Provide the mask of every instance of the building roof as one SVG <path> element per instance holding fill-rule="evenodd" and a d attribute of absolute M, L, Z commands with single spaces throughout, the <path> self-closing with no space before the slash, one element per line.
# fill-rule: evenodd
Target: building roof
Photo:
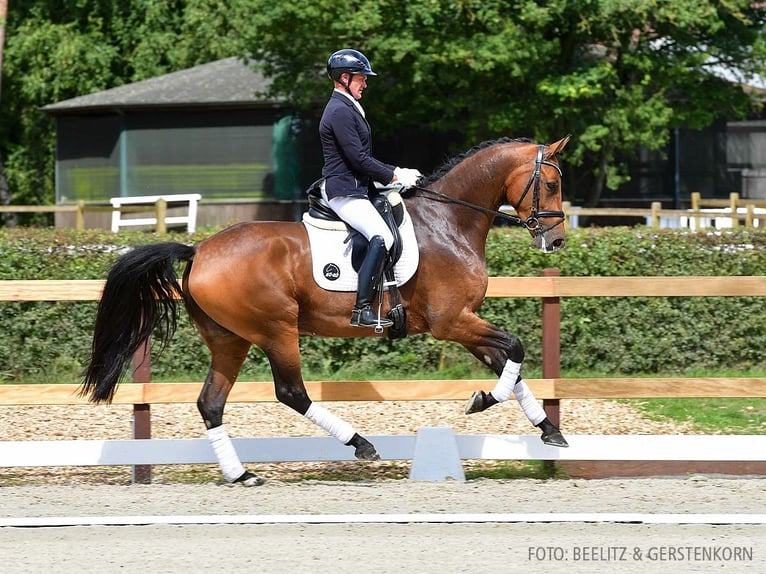
<path fill-rule="evenodd" d="M 95 93 L 77 97 L 45 106 L 41 110 L 54 114 L 81 113 L 120 109 L 183 107 L 271 107 L 282 102 L 257 98 L 256 93 L 265 91 L 271 83 L 251 67 L 252 63 L 237 57 L 231 57 L 202 65 Z"/>

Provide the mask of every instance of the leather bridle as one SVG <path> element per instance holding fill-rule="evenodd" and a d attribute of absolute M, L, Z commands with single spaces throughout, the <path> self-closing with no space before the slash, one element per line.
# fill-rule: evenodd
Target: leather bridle
<path fill-rule="evenodd" d="M 531 188 L 533 189 L 533 196 L 531 214 L 526 220 L 522 222 L 522 226 L 531 232 L 536 235 L 542 235 L 551 229 L 562 223 L 565 219 L 565 215 L 563 211 L 539 211 L 540 195 L 540 171 L 542 166 L 545 165 L 555 168 L 559 175 L 560 179 L 564 177 L 562 171 L 558 165 L 552 162 L 543 159 L 544 145 L 539 145 L 535 163 L 535 168 L 522 194 L 514 208 L 518 213 L 518 209 Z M 540 221 L 541 218 L 560 218 L 556 223 L 546 228 L 543 227 Z"/>
<path fill-rule="evenodd" d="M 541 236 L 565 221 L 565 215 L 563 211 L 539 211 L 540 196 L 541 167 L 545 165 L 555 168 L 561 179 L 563 175 L 561 168 L 557 164 L 543 159 L 545 145 L 539 145 L 535 163 L 535 167 L 517 203 L 513 207 L 518 212 L 520 205 L 531 189 L 532 193 L 532 202 L 531 215 L 525 219 L 495 210 L 488 209 L 466 201 L 451 197 L 445 194 L 423 187 L 415 186 L 408 189 L 418 192 L 422 192 L 447 202 L 462 205 L 484 213 L 490 214 L 516 225 L 522 226 L 535 236 Z M 559 218 L 554 224 L 544 227 L 539 220 L 547 218 Z"/>

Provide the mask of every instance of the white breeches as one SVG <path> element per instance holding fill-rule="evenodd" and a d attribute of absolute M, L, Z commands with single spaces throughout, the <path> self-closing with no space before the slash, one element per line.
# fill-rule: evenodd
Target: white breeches
<path fill-rule="evenodd" d="M 361 233 L 369 241 L 374 235 L 382 236 L 387 250 L 390 250 L 394 242 L 394 238 L 392 233 L 369 199 L 356 196 L 341 196 L 330 199 L 327 198 L 323 188 L 322 195 L 334 211 L 349 225 Z"/>

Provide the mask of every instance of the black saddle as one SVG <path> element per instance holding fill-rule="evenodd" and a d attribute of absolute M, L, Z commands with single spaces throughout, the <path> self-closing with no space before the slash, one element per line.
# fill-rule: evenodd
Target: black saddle
<path fill-rule="evenodd" d="M 391 231 L 394 237 L 394 244 L 389 252 L 386 267 L 392 267 L 401 257 L 403 247 L 399 230 L 404 218 L 404 208 L 403 203 L 399 202 L 392 206 L 387 197 L 389 191 L 398 189 L 398 187 L 373 187 L 369 195 L 370 200 Z M 342 222 L 341 218 L 336 214 L 322 196 L 321 191 L 322 179 L 315 181 L 309 188 L 307 194 L 309 206 L 308 213 L 311 217 L 327 221 L 335 221 Z M 358 272 L 367 249 L 368 241 L 361 233 L 347 225 L 349 233 L 345 241 L 352 241 L 352 267 Z"/>

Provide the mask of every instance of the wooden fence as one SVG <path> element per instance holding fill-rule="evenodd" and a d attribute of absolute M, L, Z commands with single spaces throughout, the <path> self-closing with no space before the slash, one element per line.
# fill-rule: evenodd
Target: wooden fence
<path fill-rule="evenodd" d="M 742 199 L 738 193 L 731 193 L 728 199 L 702 198 L 700 193 L 694 191 L 691 195 L 691 209 L 663 209 L 661 202 L 652 202 L 648 208 L 586 207 L 572 206 L 570 202 L 564 202 L 563 208 L 570 227 L 574 218 L 582 216 L 618 218 L 643 218 L 650 227 L 657 228 L 663 226 L 663 222 L 675 221 L 675 227 L 687 227 L 698 229 L 715 226 L 716 221 L 728 227 L 737 227 L 741 224 L 747 227 L 762 226 L 762 222 L 766 217 L 766 199 Z M 132 214 L 152 212 L 155 217 L 140 220 L 154 224 L 158 233 L 166 233 L 168 223 L 172 223 L 179 217 L 167 218 L 168 200 L 174 196 L 159 197 L 143 206 L 122 205 L 117 207 L 101 205 L 89 205 L 82 201 L 72 205 L 57 205 L 35 206 L 5 205 L 0 207 L 0 213 L 67 212 L 75 212 L 75 228 L 85 229 L 85 211 L 112 211 L 114 220 L 123 222 L 131 220 L 120 219 L 120 215 L 124 213 Z M 515 213 L 511 206 L 503 206 L 500 211 Z M 189 216 L 179 218 L 186 221 Z"/>
<path fill-rule="evenodd" d="M 661 202 L 652 202 L 648 208 L 632 207 L 628 208 L 610 207 L 585 207 L 573 206 L 569 201 L 562 204 L 569 227 L 575 227 L 576 217 L 607 217 L 613 219 L 625 218 L 630 219 L 642 218 L 651 228 L 659 228 L 665 226 L 696 229 L 700 229 L 719 226 L 736 227 L 743 225 L 747 227 L 763 226 L 762 221 L 766 220 L 766 200 L 748 199 L 740 198 L 739 193 L 731 193 L 728 199 L 704 199 L 699 192 L 692 192 L 690 209 L 673 209 L 663 208 Z M 502 211 L 515 213 L 510 206 L 505 206 Z M 667 224 L 672 221 L 672 225 Z"/>
<path fill-rule="evenodd" d="M 108 211 L 112 213 L 112 229 L 127 225 L 153 225 L 158 233 L 166 233 L 168 224 L 181 223 L 186 225 L 188 231 L 193 232 L 196 225 L 196 203 L 199 199 L 199 194 L 191 194 L 196 196 L 193 208 L 187 208 L 190 213 L 184 216 L 168 216 L 168 203 L 174 204 L 180 201 L 189 204 L 189 195 L 172 196 L 153 196 L 145 198 L 128 198 L 124 206 L 117 197 L 111 205 L 86 204 L 82 199 L 74 204 L 42 205 L 31 206 L 17 205 L 0 205 L 0 213 L 75 213 L 75 228 L 79 230 L 85 230 L 85 215 L 86 211 L 95 212 L 101 212 Z M 136 224 L 129 219 L 121 219 L 122 214 L 145 214 L 150 212 L 154 217 L 138 219 Z M 179 197 L 183 199 L 174 200 Z M 146 199 L 150 201 L 141 201 Z"/>
<path fill-rule="evenodd" d="M 486 297 L 533 297 L 542 299 L 543 364 L 541 378 L 527 381 L 553 423 L 559 424 L 559 400 L 564 399 L 675 397 L 735 397 L 766 398 L 766 378 L 597 378 L 577 379 L 560 377 L 560 297 L 754 297 L 766 297 L 766 278 L 761 276 L 611 277 L 560 277 L 557 270 L 546 270 L 541 277 L 491 277 Z M 464 400 L 476 389 L 486 385 L 487 381 L 411 380 L 368 381 L 308 381 L 307 388 L 313 399 L 321 401 L 395 401 Z M 146 348 L 135 356 L 134 382 L 120 385 L 115 396 L 115 403 L 134 404 L 134 439 L 151 438 L 150 405 L 164 403 L 194 403 L 202 385 L 194 383 L 151 383 L 150 358 Z M 81 281 L 0 281 L 0 301 L 94 301 L 100 297 L 104 281 L 85 280 Z M 86 401 L 76 395 L 77 384 L 0 385 L 0 405 L 80 404 Z M 272 382 L 238 382 L 231 393 L 230 402 L 276 401 Z M 505 456 L 498 450 L 475 445 L 471 453 L 484 453 L 485 458 L 524 457 L 518 453 L 525 452 L 527 458 L 572 459 L 572 454 L 542 454 L 527 441 L 521 440 Z M 749 452 L 747 460 L 766 461 L 766 437 L 737 437 L 748 441 L 747 448 L 727 447 L 727 454 L 704 449 L 710 455 L 703 460 L 731 460 L 732 452 Z M 598 448 L 578 455 L 581 459 L 597 460 L 620 453 L 620 460 L 659 460 L 656 448 L 627 452 L 624 447 L 614 446 L 605 456 L 603 441 Z M 201 455 L 179 455 L 174 458 L 154 453 L 144 460 L 144 464 L 197 461 Z M 99 441 L 99 454 L 87 464 L 128 464 L 138 456 L 134 453 L 127 459 L 103 458 L 107 441 Z M 8 464 L 10 453 L 31 452 L 29 444 L 7 444 L 0 464 Z M 665 457 L 678 456 L 691 446 L 674 441 L 677 448 L 669 450 Z M 150 470 L 142 464 L 135 476 L 138 482 L 147 482 Z M 111 451 L 131 450 L 121 440 Z M 170 449 L 179 453 L 177 441 L 166 441 Z M 58 454 L 65 452 L 63 441 L 55 441 Z M 508 440 L 485 437 L 492 444 Z M 294 460 L 276 454 L 276 460 Z M 694 460 L 690 454 L 681 460 Z"/>
<path fill-rule="evenodd" d="M 34 206 L 16 205 L 0 205 L 0 213 L 62 213 L 75 212 L 75 228 L 81 230 L 85 228 L 85 209 L 93 209 L 86 207 L 85 201 L 79 201 L 75 204 L 71 205 L 38 205 Z"/>

